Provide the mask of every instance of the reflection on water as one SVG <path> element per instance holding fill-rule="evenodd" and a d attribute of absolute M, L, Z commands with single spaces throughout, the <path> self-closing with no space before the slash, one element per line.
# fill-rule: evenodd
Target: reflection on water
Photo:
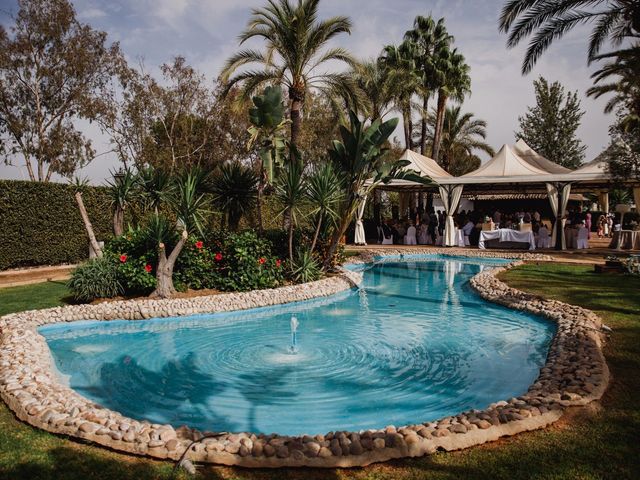
<path fill-rule="evenodd" d="M 357 430 L 426 421 L 472 408 L 483 408 L 491 402 L 523 393 L 543 365 L 554 326 L 545 321 L 483 301 L 469 288 L 468 279 L 482 269 L 501 264 L 501 261 L 407 257 L 403 260 L 384 260 L 365 270 L 363 287 L 334 296 L 290 305 L 221 314 L 142 321 L 87 322 L 43 327 L 39 330 L 46 336 L 59 371 L 68 376 L 71 387 L 102 405 L 130 416 L 161 423 L 186 424 L 206 430 L 278 432 L 284 434 L 316 433 L 339 429 Z M 298 354 L 289 354 L 291 315 L 301 321 L 297 332 Z"/>

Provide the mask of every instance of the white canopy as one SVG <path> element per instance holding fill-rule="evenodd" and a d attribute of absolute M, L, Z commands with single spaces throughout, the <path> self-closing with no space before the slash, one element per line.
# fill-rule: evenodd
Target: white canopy
<path fill-rule="evenodd" d="M 452 175 L 447 172 L 434 160 L 428 157 L 422 155 L 411 150 L 407 149 L 403 153 L 399 160 L 407 160 L 411 163 L 404 168 L 407 170 L 414 170 L 420 173 L 421 176 L 433 178 L 448 177 L 452 177 Z"/>
<path fill-rule="evenodd" d="M 477 169 L 462 176 L 462 179 L 471 177 L 475 178 L 480 177 L 507 177 L 537 175 L 548 175 L 548 172 L 531 164 L 518 155 L 509 145 L 505 144 L 494 157 Z"/>
<path fill-rule="evenodd" d="M 514 152 L 521 158 L 531 165 L 548 173 L 555 174 L 569 173 L 571 170 L 547 159 L 533 150 L 524 140 L 519 139 L 513 147 Z"/>

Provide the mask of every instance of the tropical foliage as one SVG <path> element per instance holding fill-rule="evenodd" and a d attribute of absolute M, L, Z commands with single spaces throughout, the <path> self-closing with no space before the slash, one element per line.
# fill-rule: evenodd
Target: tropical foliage
<path fill-rule="evenodd" d="M 476 169 L 480 166 L 481 160 L 476 152 L 481 151 L 492 157 L 495 153 L 492 147 L 484 141 L 486 137 L 486 121 L 474 118 L 474 113 L 463 113 L 461 106 L 451 106 L 446 109 L 443 119 L 440 162 L 443 167 L 454 176 L 459 176 Z M 428 132 L 432 138 L 437 122 L 437 116 L 433 112 L 429 118 Z"/>
<path fill-rule="evenodd" d="M 603 46 L 608 42 L 615 47 L 620 46 L 627 39 L 640 38 L 640 3 L 634 0 L 560 0 L 556 1 L 536 0 L 508 0 L 502 10 L 500 18 L 500 30 L 508 34 L 508 47 L 514 47 L 527 38 L 532 36 L 522 64 L 522 73 L 529 73 L 539 58 L 555 40 L 562 37 L 577 26 L 587 23 L 594 24 L 590 37 L 588 53 L 590 61 L 596 59 Z"/>
<path fill-rule="evenodd" d="M 431 182 L 427 179 L 419 176 L 416 172 L 404 169 L 410 162 L 402 160 L 387 161 L 385 157 L 387 141 L 397 126 L 398 120 L 394 119 L 383 122 L 379 119 L 372 122 L 367 126 L 364 121 L 360 120 L 354 111 L 350 111 L 350 126 L 344 125 L 340 127 L 341 140 L 335 140 L 329 152 L 330 158 L 339 177 L 343 178 L 344 184 L 344 198 L 339 204 L 337 226 L 333 232 L 324 260 L 324 267 L 329 269 L 340 240 L 345 233 L 359 206 L 374 189 L 382 183 L 387 183 L 393 179 L 407 179 L 426 184 Z"/>
<path fill-rule="evenodd" d="M 320 73 L 329 61 L 337 61 L 351 65 L 355 62 L 346 50 L 340 47 L 326 48 L 328 43 L 337 36 L 351 31 L 351 22 L 347 17 L 339 16 L 323 20 L 318 19 L 318 0 L 300 0 L 295 3 L 289 0 L 271 0 L 266 7 L 254 10 L 246 28 L 240 35 L 240 44 L 255 38 L 265 40 L 265 50 L 246 49 L 238 52 L 228 59 L 223 69 L 222 78 L 231 86 L 240 84 L 240 98 L 247 101 L 258 88 L 273 84 L 282 85 L 287 91 L 290 103 L 291 143 L 296 145 L 301 131 L 303 106 L 310 89 L 314 88 L 331 96 L 337 93 L 350 96 L 352 92 L 350 78 L 346 73 L 334 72 Z M 249 65 L 258 65 L 258 69 L 237 71 Z"/>

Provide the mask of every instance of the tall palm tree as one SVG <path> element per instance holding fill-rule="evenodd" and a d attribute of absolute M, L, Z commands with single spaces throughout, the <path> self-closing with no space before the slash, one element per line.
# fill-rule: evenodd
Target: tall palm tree
<path fill-rule="evenodd" d="M 292 145 L 296 145 L 300 134 L 302 119 L 302 111 L 306 95 L 312 87 L 328 95 L 341 94 L 347 97 L 351 91 L 350 76 L 346 73 L 320 73 L 317 68 L 332 60 L 354 65 L 355 61 L 345 49 L 338 47 L 324 49 L 330 40 L 342 33 L 350 34 L 352 23 L 347 17 L 338 16 L 323 20 L 318 19 L 318 8 L 319 0 L 298 0 L 295 4 L 288 0 L 268 0 L 268 6 L 254 10 L 245 30 L 240 35 L 240 44 L 254 38 L 262 38 L 265 42 L 265 51 L 250 49 L 241 50 L 227 60 L 222 72 L 222 79 L 228 82 L 228 89 L 241 82 L 240 98 L 247 102 L 257 89 L 267 85 L 280 84 L 287 88 L 290 104 L 291 134 L 290 140 Z M 239 68 L 254 64 L 261 67 L 237 72 Z"/>
<path fill-rule="evenodd" d="M 499 26 L 502 32 L 508 33 L 508 48 L 516 47 L 525 38 L 532 36 L 522 64 L 522 74 L 528 74 L 544 51 L 552 44 L 553 40 L 560 38 L 576 26 L 585 23 L 595 23 L 590 39 L 588 55 L 591 62 L 598 55 L 603 45 L 608 41 L 614 46 L 619 46 L 628 37 L 640 37 L 640 2 L 633 0 L 509 0 L 502 9 Z"/>
<path fill-rule="evenodd" d="M 433 139 L 432 157 L 435 161 L 439 161 L 442 134 L 447 100 L 451 98 L 460 103 L 464 100 L 466 94 L 470 92 L 471 79 L 469 73 L 470 68 L 466 63 L 464 56 L 456 51 L 457 49 L 450 50 L 441 50 L 440 54 L 436 60 L 436 67 L 440 84 L 438 90 L 438 95 L 436 111 L 436 122 Z"/>
<path fill-rule="evenodd" d="M 405 142 L 405 149 L 413 149 L 412 134 L 413 129 L 412 112 L 412 99 L 414 94 L 418 92 L 421 86 L 421 79 L 416 67 L 415 56 L 415 45 L 411 42 L 404 41 L 399 45 L 386 45 L 379 60 L 387 70 L 389 79 L 392 85 L 392 96 L 396 107 L 401 113 L 403 117 L 403 121 Z"/>
<path fill-rule="evenodd" d="M 449 35 L 444 24 L 444 17 L 436 21 L 431 17 L 417 16 L 414 21 L 414 28 L 405 33 L 405 40 L 412 42 L 414 46 L 416 67 L 419 73 L 421 80 L 420 96 L 422 97 L 421 116 L 420 149 L 420 153 L 424 155 L 426 151 L 427 134 L 428 103 L 431 96 L 438 88 L 438 77 L 436 69 L 436 59 L 442 51 L 448 50 L 454 39 L 453 36 Z"/>
<path fill-rule="evenodd" d="M 629 114 L 624 121 L 629 125 L 640 125 L 640 43 L 629 48 L 597 56 L 596 60 L 613 59 L 592 75 L 595 84 L 587 91 L 587 95 L 596 98 L 613 92 L 614 95 L 605 106 L 605 113 L 610 113 L 618 106 L 627 106 Z M 618 77 L 608 83 L 601 83 L 612 77 Z"/>
<path fill-rule="evenodd" d="M 441 165 L 454 176 L 462 175 L 478 167 L 481 159 L 474 153 L 479 150 L 484 152 L 491 156 L 495 155 L 493 148 L 485 142 L 487 134 L 486 129 L 487 125 L 486 121 L 474 118 L 474 113 L 462 113 L 461 106 L 446 107 L 443 123 L 441 153 Z M 431 114 L 429 118 L 429 133 L 434 133 L 437 118 L 435 114 Z"/>
<path fill-rule="evenodd" d="M 383 62 L 379 59 L 367 59 L 353 66 L 351 73 L 352 79 L 358 95 L 362 97 L 364 105 L 363 112 L 365 116 L 375 120 L 383 117 L 388 113 L 389 107 L 393 101 L 393 85 L 388 71 Z"/>

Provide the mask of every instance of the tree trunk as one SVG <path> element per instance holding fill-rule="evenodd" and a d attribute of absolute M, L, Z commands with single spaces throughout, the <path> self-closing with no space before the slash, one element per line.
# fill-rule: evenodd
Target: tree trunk
<path fill-rule="evenodd" d="M 85 226 L 89 239 L 90 245 L 97 257 L 102 257 L 103 253 L 97 241 L 90 221 L 83 202 L 81 192 L 76 192 L 75 197 L 77 203 L 80 211 L 81 216 Z"/>
<path fill-rule="evenodd" d="M 289 214 L 288 236 L 288 241 L 289 259 L 291 263 L 292 266 L 293 264 L 293 237 L 294 227 L 293 222 L 290 215 Z"/>
<path fill-rule="evenodd" d="M 426 149 L 427 120 L 428 110 L 428 102 L 429 98 L 427 94 L 423 98 L 423 107 L 421 125 L 421 140 L 420 151 L 421 155 L 425 155 Z"/>
<path fill-rule="evenodd" d="M 312 253 L 315 249 L 316 244 L 318 239 L 321 228 L 323 218 L 322 217 L 322 213 L 320 213 L 317 220 L 317 223 L 312 243 L 310 249 Z"/>
<path fill-rule="evenodd" d="M 439 161 L 439 157 L 442 134 L 447 97 L 445 93 L 441 90 L 438 95 L 437 106 L 437 112 L 432 151 L 432 158 L 437 162 Z"/>
<path fill-rule="evenodd" d="M 323 264 L 323 268 L 326 272 L 331 266 L 331 264 L 341 238 L 346 232 L 351 222 L 351 217 L 354 215 L 351 213 L 342 220 L 339 228 L 335 230 L 328 250 L 327 251 Z"/>
<path fill-rule="evenodd" d="M 115 210 L 113 218 L 113 229 L 115 237 L 120 237 L 124 232 L 124 210 L 118 206 Z"/>
<path fill-rule="evenodd" d="M 403 122 L 405 141 L 405 149 L 411 150 L 411 130 L 410 111 L 404 106 L 402 112 L 403 118 Z"/>
<path fill-rule="evenodd" d="M 156 276 L 157 282 L 156 290 L 149 296 L 153 298 L 168 298 L 175 294 L 176 290 L 173 284 L 172 276 L 175 263 L 186 241 L 188 234 L 186 230 L 184 230 L 179 241 L 173 249 L 168 258 L 166 255 L 165 243 L 160 242 L 158 246 L 158 263 Z"/>
<path fill-rule="evenodd" d="M 296 157 L 296 147 L 297 147 L 302 125 L 302 111 L 303 101 L 294 99 L 292 101 L 290 114 L 291 120 L 291 131 L 290 142 L 293 148 L 291 150 L 290 154 L 292 158 Z"/>
<path fill-rule="evenodd" d="M 373 207 L 374 221 L 376 222 L 376 226 L 380 224 L 382 220 L 381 215 L 381 192 L 378 188 L 374 190 Z"/>
<path fill-rule="evenodd" d="M 262 238 L 264 231 L 263 225 L 262 206 L 262 198 L 264 187 L 264 182 L 261 180 L 258 186 L 257 192 L 256 203 L 256 212 L 258 227 L 258 235 Z"/>

